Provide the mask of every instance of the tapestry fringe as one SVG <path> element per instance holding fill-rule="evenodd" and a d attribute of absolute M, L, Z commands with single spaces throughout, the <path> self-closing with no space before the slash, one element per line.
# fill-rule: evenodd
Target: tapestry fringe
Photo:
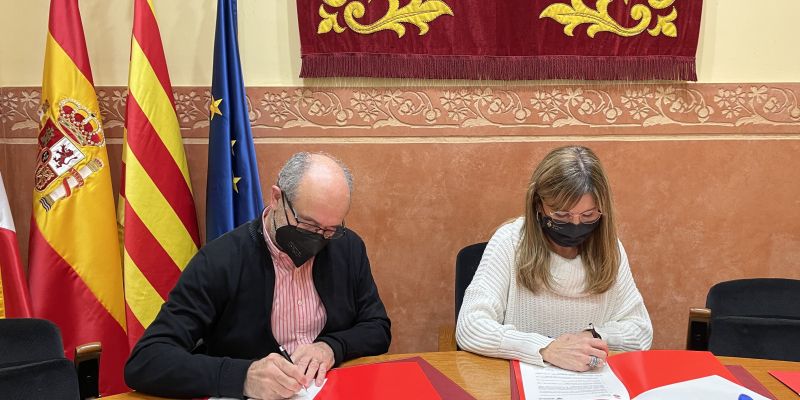
<path fill-rule="evenodd" d="M 467 56 L 398 55 L 388 54 L 312 54 L 303 56 L 300 77 L 305 78 L 346 77 L 493 80 L 554 80 L 558 79 L 581 80 L 642 81 L 648 80 L 697 81 L 695 57 L 658 56 L 621 57 L 617 56 L 546 56 L 524 57 Z"/>

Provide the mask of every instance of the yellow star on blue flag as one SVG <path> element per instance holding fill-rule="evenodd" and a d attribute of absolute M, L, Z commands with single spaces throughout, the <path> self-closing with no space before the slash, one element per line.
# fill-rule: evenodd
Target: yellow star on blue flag
<path fill-rule="evenodd" d="M 233 188 L 236 193 L 238 193 L 238 182 L 243 178 L 239 177 L 235 177 L 234 175 L 233 180 Z"/>
<path fill-rule="evenodd" d="M 223 100 L 224 99 L 217 99 L 215 100 L 212 95 L 211 101 L 209 107 L 210 114 L 210 118 L 212 121 L 215 114 L 222 115 L 222 113 L 219 107 L 219 106 Z"/>

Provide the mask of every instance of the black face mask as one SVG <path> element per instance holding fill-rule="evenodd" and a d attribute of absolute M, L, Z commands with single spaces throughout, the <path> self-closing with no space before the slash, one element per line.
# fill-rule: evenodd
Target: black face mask
<path fill-rule="evenodd" d="M 587 224 L 575 224 L 571 223 L 558 224 L 549 217 L 539 214 L 539 223 L 546 235 L 558 245 L 564 247 L 577 247 L 587 240 L 600 223 L 599 219 L 593 223 Z"/>
<path fill-rule="evenodd" d="M 286 203 L 284 199 L 284 213 L 286 217 L 287 225 L 277 228 L 275 234 L 276 243 L 292 260 L 297 268 L 302 266 L 305 262 L 325 248 L 330 240 L 325 238 L 318 234 L 301 229 L 288 223 L 288 215 L 286 212 Z M 275 219 L 273 210 L 273 227 L 276 226 Z"/>

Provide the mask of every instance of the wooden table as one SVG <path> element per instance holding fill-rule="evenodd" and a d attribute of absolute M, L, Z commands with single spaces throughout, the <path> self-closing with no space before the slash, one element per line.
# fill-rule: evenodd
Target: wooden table
<path fill-rule="evenodd" d="M 778 380 L 767 372 L 773 370 L 800 371 L 800 362 L 792 362 L 756 359 L 729 357 L 717 357 L 723 365 L 740 365 L 744 367 L 775 396 L 778 400 L 789 399 L 798 399 L 800 397 Z"/>
<path fill-rule="evenodd" d="M 487 358 L 466 352 L 459 351 L 405 354 L 395 354 L 361 358 L 343 364 L 347 366 L 394 360 L 418 356 L 423 358 L 479 400 L 509 400 L 510 396 L 509 368 L 507 360 Z M 800 363 L 766 360 L 726 357 L 717 357 L 724 365 L 742 365 L 772 393 L 779 399 L 798 399 L 798 396 L 768 373 L 769 370 L 787 370 L 800 371 Z M 159 398 L 132 393 L 106 397 L 111 400 L 159 400 Z"/>

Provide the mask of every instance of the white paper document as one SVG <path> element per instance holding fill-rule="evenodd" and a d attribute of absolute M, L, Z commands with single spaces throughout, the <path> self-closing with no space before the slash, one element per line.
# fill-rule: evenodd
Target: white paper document
<path fill-rule="evenodd" d="M 302 389 L 296 394 L 289 399 L 294 400 L 310 400 L 314 399 L 324 386 L 327 381 L 327 378 L 321 386 L 316 386 L 316 383 L 312 381 L 312 384 L 306 389 Z M 234 400 L 236 399 L 224 398 L 209 398 L 209 400 Z"/>
<path fill-rule="evenodd" d="M 702 378 L 681 382 L 652 389 L 637 396 L 635 400 L 659 400 L 670 399 L 693 400 L 735 400 L 739 399 L 768 400 L 767 398 L 717 375 L 713 375 Z"/>
<path fill-rule="evenodd" d="M 608 366 L 588 372 L 577 372 L 569 371 L 553 366 L 540 367 L 520 362 L 520 373 L 526 399 L 535 400 L 629 400 L 628 393 L 624 386 L 614 374 Z"/>
<path fill-rule="evenodd" d="M 540 367 L 520 362 L 520 372 L 525 398 L 529 400 L 630 400 L 627 390 L 608 365 L 593 371 L 580 373 L 561 369 L 553 366 Z M 638 395 L 633 400 L 739 400 L 743 399 L 754 400 L 767 400 L 767 398 L 717 375 L 705 377 L 654 388 Z"/>

